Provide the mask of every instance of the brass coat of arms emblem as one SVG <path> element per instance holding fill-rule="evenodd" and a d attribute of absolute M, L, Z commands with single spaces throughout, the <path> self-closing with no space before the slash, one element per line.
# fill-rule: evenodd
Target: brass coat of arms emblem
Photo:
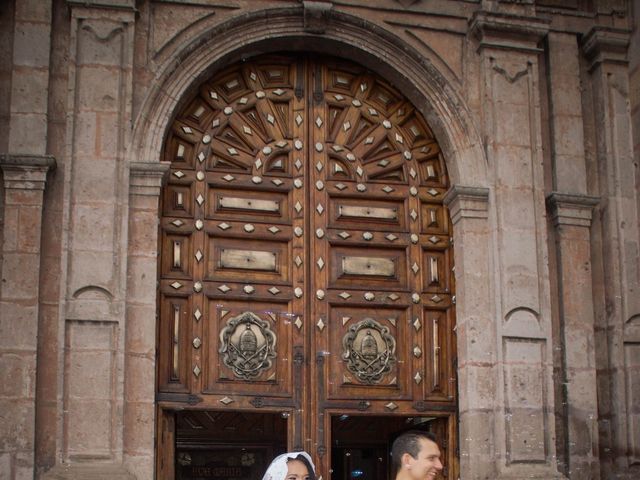
<path fill-rule="evenodd" d="M 385 374 L 389 372 L 396 361 L 395 353 L 396 343 L 388 328 L 383 326 L 371 318 L 367 318 L 352 326 L 343 338 L 343 358 L 347 365 L 348 370 L 354 374 L 359 381 L 368 384 L 374 384 L 379 382 Z"/>
<path fill-rule="evenodd" d="M 226 327 L 220 331 L 220 344 L 219 353 L 223 354 L 223 363 L 231 369 L 238 378 L 249 380 L 255 379 L 264 371 L 269 369 L 272 365 L 272 360 L 276 355 L 276 335 L 271 329 L 268 321 L 263 320 L 252 312 L 245 312 L 228 320 Z"/>

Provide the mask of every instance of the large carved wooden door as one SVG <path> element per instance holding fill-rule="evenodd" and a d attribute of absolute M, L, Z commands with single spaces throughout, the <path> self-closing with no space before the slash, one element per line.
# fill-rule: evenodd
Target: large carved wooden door
<path fill-rule="evenodd" d="M 159 320 L 158 403 L 160 408 L 281 413 L 287 420 L 287 441 L 289 449 L 306 449 L 315 456 L 325 480 L 330 477 L 332 439 L 342 434 L 336 418 L 364 416 L 431 421 L 445 448 L 448 466 L 455 465 L 455 358 L 451 231 L 442 199 L 448 185 L 445 164 L 433 135 L 420 113 L 394 88 L 357 65 L 336 60 L 284 55 L 259 58 L 227 69 L 204 84 L 176 118 L 165 146 L 165 159 L 171 163 L 170 177 L 162 198 Z M 453 478 L 456 469 L 450 467 L 446 477 Z"/>

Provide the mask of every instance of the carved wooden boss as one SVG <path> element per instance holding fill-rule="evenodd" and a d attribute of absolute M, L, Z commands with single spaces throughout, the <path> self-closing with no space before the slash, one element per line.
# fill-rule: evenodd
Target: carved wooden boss
<path fill-rule="evenodd" d="M 292 413 L 292 446 L 310 448 L 301 439 L 312 438 L 321 456 L 327 444 L 330 414 L 349 412 L 416 415 L 420 411 L 453 418 L 455 395 L 452 253 L 448 215 L 441 200 L 449 185 L 443 157 L 425 120 L 399 92 L 374 75 L 350 63 L 304 57 L 272 56 L 230 67 L 204 84 L 175 120 L 165 146 L 165 160 L 171 162 L 170 178 L 163 194 L 161 229 L 159 360 L 159 404 L 168 406 L 189 400 L 204 409 L 267 409 Z"/>

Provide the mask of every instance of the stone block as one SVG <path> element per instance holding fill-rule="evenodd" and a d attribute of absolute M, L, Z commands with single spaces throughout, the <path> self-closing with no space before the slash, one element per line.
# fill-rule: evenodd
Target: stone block
<path fill-rule="evenodd" d="M 559 75 L 553 77 L 552 81 L 554 82 L 550 95 L 552 101 L 550 107 L 550 114 L 553 120 L 559 116 L 564 116 L 579 117 L 578 122 L 582 125 L 581 87 L 578 78 L 572 75 Z"/>
<path fill-rule="evenodd" d="M 2 452 L 4 453 L 0 453 L 0 478 L 5 479 L 10 479 L 12 470 L 12 454 L 7 452 L 8 453 Z"/>
<path fill-rule="evenodd" d="M 531 112 L 528 104 L 521 105 L 517 104 L 504 104 L 499 106 L 499 113 L 496 113 L 497 119 L 496 119 L 494 136 L 497 144 L 502 145 L 528 147 L 536 140 L 531 138 L 532 134 L 529 130 Z"/>
<path fill-rule="evenodd" d="M 464 252 L 455 250 L 456 265 L 464 265 L 465 271 L 465 277 L 470 271 L 472 275 L 480 275 L 487 271 L 487 253 L 488 249 L 487 240 L 487 236 L 484 232 L 477 234 L 474 232 L 467 232 L 459 245 L 464 245 L 468 251 Z M 460 247 L 461 251 L 464 248 Z"/>
<path fill-rule="evenodd" d="M 71 350 L 67 355 L 67 366 L 65 370 L 68 385 L 67 392 L 70 398 L 85 399 L 100 399 L 109 400 L 113 394 L 112 390 L 113 376 L 114 353 L 110 351 L 79 351 Z"/>
<path fill-rule="evenodd" d="M 129 304 L 127 307 L 127 329 L 126 348 L 127 352 L 145 355 L 153 354 L 155 347 L 156 325 L 156 310 L 155 303 L 149 302 L 145 304 Z"/>
<path fill-rule="evenodd" d="M 13 71 L 13 85 L 11 101 L 11 111 L 17 113 L 37 113 L 46 115 L 47 111 L 48 93 L 48 72 L 29 68 L 17 69 Z"/>
<path fill-rule="evenodd" d="M 507 456 L 508 462 L 546 462 L 548 445 L 545 433 L 545 412 L 547 405 L 545 396 L 546 388 L 544 360 L 545 356 L 544 341 L 504 338 L 504 367 Z"/>
<path fill-rule="evenodd" d="M 577 39 L 574 34 L 569 34 L 549 32 L 549 52 L 550 72 L 553 77 L 559 76 L 570 76 L 577 78 L 580 72 L 580 67 L 579 63 L 580 55 Z"/>
<path fill-rule="evenodd" d="M 127 297 L 129 301 L 143 303 L 156 296 L 156 287 L 157 263 L 154 258 L 146 257 L 128 257 Z"/>
<path fill-rule="evenodd" d="M 51 20 L 52 12 L 52 4 L 49 2 L 44 2 L 40 0 L 23 0 L 16 3 L 15 12 L 15 19 L 18 21 L 24 21 L 33 23 L 42 22 L 46 23 Z"/>
<path fill-rule="evenodd" d="M 85 66 L 78 69 L 78 81 L 76 85 L 77 93 L 77 107 L 82 110 L 100 112 L 104 111 L 113 112 L 117 112 L 120 105 L 121 72 L 116 69 L 91 65 L 93 66 Z"/>
<path fill-rule="evenodd" d="M 106 458 L 112 458 L 112 434 L 113 422 L 112 413 L 114 413 L 112 402 L 105 400 L 91 400 L 67 399 L 65 403 L 65 435 L 69 458 L 72 459 L 79 454 L 83 456 L 90 455 Z"/>
<path fill-rule="evenodd" d="M 630 439 L 629 437 L 630 449 L 634 458 L 640 458 L 640 359 L 640 346 L 636 343 L 626 343 L 624 347 L 625 361 L 628 370 L 625 373 L 627 388 L 626 400 L 629 407 L 626 417 L 626 421 L 629 425 Z"/>
<path fill-rule="evenodd" d="M 37 306 L 38 287 L 39 255 L 31 254 L 11 253 L 13 254 L 5 254 L 3 259 L 1 296 L 2 300 L 14 299 L 22 301 L 20 306 L 30 305 Z"/>
<path fill-rule="evenodd" d="M 116 327 L 112 322 L 80 321 L 75 321 L 71 320 L 67 322 L 67 330 L 66 343 L 68 347 L 75 351 L 83 350 L 92 352 L 95 351 L 113 351 L 115 343 Z"/>
<path fill-rule="evenodd" d="M 90 19 L 85 19 L 82 24 L 82 28 L 77 30 L 78 42 L 78 46 L 76 63 L 80 67 L 87 65 L 121 66 L 123 62 L 122 54 L 124 37 L 126 34 L 126 25 L 121 22 L 105 18 L 94 18 Z"/>
<path fill-rule="evenodd" d="M 115 198 L 118 181 L 118 165 L 117 161 L 110 159 L 100 159 L 92 157 L 77 158 L 73 166 L 74 172 L 74 201 L 83 204 L 89 204 L 97 201 L 106 202 L 113 202 Z"/>
<path fill-rule="evenodd" d="M 529 86 L 530 66 L 526 59 L 519 56 L 514 56 L 511 58 L 499 58 L 494 60 L 491 66 L 492 70 L 490 73 L 491 91 L 495 108 L 499 111 L 507 105 L 515 105 L 528 106 L 530 102 Z M 501 114 L 498 111 L 498 123 Z"/>
<path fill-rule="evenodd" d="M 137 479 L 149 479 L 154 478 L 155 460 L 153 454 L 141 455 L 131 455 L 127 454 L 125 458 L 125 465 L 127 469 Z"/>
<path fill-rule="evenodd" d="M 126 402 L 125 407 L 124 438 L 124 451 L 126 456 L 135 455 L 153 455 L 154 449 L 155 417 L 155 409 L 152 401 L 144 403 L 132 402 Z"/>
<path fill-rule="evenodd" d="M 480 410 L 491 410 L 495 408 L 496 404 L 496 386 L 494 369 L 491 365 L 487 365 L 491 358 L 485 358 L 484 361 L 471 359 L 463 365 L 459 365 L 458 372 L 458 383 L 460 392 L 467 392 L 460 399 L 460 409 L 465 411 Z M 480 363 L 486 363 L 483 365 L 477 365 Z"/>
<path fill-rule="evenodd" d="M 582 369 L 586 368 L 590 369 L 595 367 L 593 360 L 593 343 L 587 331 L 577 331 L 569 327 L 565 327 L 565 361 L 569 366 Z M 575 318 L 574 320 L 577 324 L 581 319 Z"/>
<path fill-rule="evenodd" d="M 31 353 L 4 353 L 0 350 L 0 370 L 8 381 L 0 382 L 0 397 L 6 398 L 35 399 L 36 363 L 35 352 Z"/>
<path fill-rule="evenodd" d="M 503 291 L 502 298 L 503 312 L 506 316 L 511 310 L 522 307 L 530 308 L 538 314 L 540 302 L 539 295 L 539 275 L 537 269 L 536 259 L 535 242 L 529 237 L 529 233 L 511 229 L 507 232 L 503 232 L 504 237 L 521 235 L 522 241 L 520 245 L 513 239 L 506 239 L 500 241 L 501 255 L 500 266 L 503 270 L 501 281 Z"/>
<path fill-rule="evenodd" d="M 98 287 L 86 287 L 78 291 L 76 291 L 78 298 L 72 299 L 67 302 L 67 318 L 74 320 L 108 321 L 117 323 L 120 319 L 120 304 L 115 302 L 111 299 L 106 297 L 105 290 Z"/>
<path fill-rule="evenodd" d="M 33 480 L 34 476 L 34 451 L 29 451 L 27 452 L 18 452 L 15 457 L 15 473 L 14 480 Z"/>
<path fill-rule="evenodd" d="M 567 155 L 575 155 L 579 157 L 584 154 L 584 134 L 582 121 L 582 117 L 572 116 L 558 116 L 554 118 L 554 149 L 556 153 Z"/>
<path fill-rule="evenodd" d="M 456 315 L 458 323 L 465 322 L 467 318 L 475 316 L 479 312 L 485 312 L 488 321 L 491 322 L 490 312 L 490 304 L 488 301 L 488 289 L 482 287 L 478 287 L 477 284 L 483 281 L 484 277 L 479 275 L 468 277 L 465 276 L 464 282 L 457 282 L 456 287 L 458 301 L 457 304 L 461 306 L 457 308 Z M 458 343 L 460 349 L 463 344 Z"/>
<path fill-rule="evenodd" d="M 506 417 L 507 445 L 507 449 L 506 454 L 508 463 L 541 463 L 546 461 L 547 457 L 548 446 L 544 428 L 544 414 L 542 410 L 533 408 L 519 408 L 509 410 Z"/>
<path fill-rule="evenodd" d="M 36 351 L 37 320 L 38 310 L 36 305 L 25 306 L 15 302 L 4 300 L 0 302 L 0 348 L 4 349 Z"/>
<path fill-rule="evenodd" d="M 14 30 L 14 45 L 13 61 L 15 66 L 23 66 L 48 69 L 49 65 L 50 43 L 51 26 L 36 23 L 16 22 Z"/>
<path fill-rule="evenodd" d="M 119 151 L 122 126 L 118 123 L 120 119 L 120 113 L 108 113 L 102 112 L 97 115 L 97 134 L 98 142 L 96 155 L 102 159 L 116 159 L 120 153 Z"/>
<path fill-rule="evenodd" d="M 126 402 L 154 402 L 155 388 L 154 382 L 150 381 L 155 375 L 155 364 L 154 357 L 144 357 L 130 353 L 126 358 L 126 365 L 127 387 L 125 397 Z"/>
<path fill-rule="evenodd" d="M 4 205 L 4 224 L 2 229 L 3 237 L 3 241 L 2 246 L 3 252 L 13 252 L 17 250 L 18 244 L 17 240 L 18 238 L 18 230 L 19 208 Z"/>
<path fill-rule="evenodd" d="M 3 413 L 0 417 L 0 452 L 7 452 L 28 451 L 33 449 L 34 445 L 35 419 L 35 402 L 32 400 L 26 400 L 8 399 L 0 398 L 0 409 Z"/>
<path fill-rule="evenodd" d="M 501 226 L 499 233 L 500 263 L 500 267 L 504 269 L 509 276 L 528 276 L 532 275 L 537 277 L 538 273 L 537 269 L 536 232 L 534 224 L 529 228 L 516 228 L 512 227 L 508 220 L 516 218 L 519 211 L 524 215 L 524 209 L 520 210 L 514 208 L 504 220 L 500 222 Z M 525 284 L 524 287 L 528 288 L 534 286 Z"/>
<path fill-rule="evenodd" d="M 10 122 L 9 139 L 9 151 L 20 153 L 25 153 L 39 155 L 43 155 L 46 153 L 47 121 L 46 115 L 42 114 L 13 114 Z"/>
<path fill-rule="evenodd" d="M 503 187 L 496 190 L 496 202 L 498 206 L 498 213 L 501 229 L 507 228 L 513 232 L 519 230 L 521 234 L 535 234 L 536 219 L 535 200 L 532 188 L 513 188 Z M 514 237 L 513 241 L 518 241 Z M 511 238 L 504 236 L 506 238 Z"/>
<path fill-rule="evenodd" d="M 513 188 L 522 188 L 531 187 L 533 183 L 532 168 L 532 154 L 531 150 L 528 146 L 496 145 L 494 149 L 495 157 L 493 161 L 498 163 L 496 184 L 500 187 L 507 186 Z"/>
<path fill-rule="evenodd" d="M 55 255 L 59 250 L 51 248 L 50 250 L 45 244 L 41 256 L 41 277 L 46 280 L 39 283 L 40 301 L 44 304 L 52 302 L 57 302 L 59 297 L 61 287 L 60 282 L 60 273 L 59 254 Z M 45 255 L 47 252 L 50 256 Z"/>
<path fill-rule="evenodd" d="M 79 111 L 74 117 L 74 132 L 72 140 L 75 154 L 75 158 L 83 158 L 86 160 L 93 160 L 95 156 L 97 142 L 96 135 L 96 113 L 92 111 Z M 75 162 L 71 168 L 75 170 L 76 167 Z"/>
<path fill-rule="evenodd" d="M 137 212 L 142 212 L 144 211 L 152 213 L 157 216 L 159 209 L 159 198 L 160 190 L 158 187 L 157 191 L 157 195 L 136 195 L 134 194 L 130 195 L 130 210 Z"/>
<path fill-rule="evenodd" d="M 595 389 L 596 372 L 595 369 L 584 368 L 586 369 L 568 369 L 568 378 L 569 386 L 568 390 L 569 394 L 569 407 L 576 412 L 582 412 L 586 415 L 587 414 L 595 415 L 597 411 L 597 393 Z"/>
<path fill-rule="evenodd" d="M 5 188 L 5 202 L 6 206 L 17 207 L 19 211 L 22 207 L 31 206 L 41 208 L 43 200 L 43 192 L 39 189 L 23 188 L 26 184 L 28 185 L 31 180 L 28 173 L 13 176 L 13 180 L 20 184 L 18 188 Z M 9 176 L 5 174 L 5 180 Z"/>
<path fill-rule="evenodd" d="M 494 428 L 492 416 L 489 412 L 482 410 L 473 410 L 460 413 L 460 442 L 461 450 L 470 457 L 474 465 L 483 457 L 486 462 L 491 458 L 496 447 L 493 443 L 492 433 Z M 480 479 L 485 477 L 476 477 Z"/>
<path fill-rule="evenodd" d="M 19 216 L 18 235 L 18 252 L 25 253 L 39 254 L 41 249 L 41 216 L 42 210 L 40 206 L 24 206 L 20 208 Z"/>
<path fill-rule="evenodd" d="M 458 364 L 461 367 L 466 364 L 487 364 L 495 361 L 495 327 L 492 320 L 489 316 L 471 315 L 464 318 L 462 322 L 457 321 Z M 474 312 L 482 311 L 482 308 Z"/>
<path fill-rule="evenodd" d="M 157 237 L 158 239 L 158 226 L 159 222 L 157 212 L 149 211 L 138 211 L 133 212 L 129 219 L 129 241 L 128 250 L 130 255 L 145 255 L 157 257 L 158 249 Z"/>
<path fill-rule="evenodd" d="M 79 204 L 74 204 L 72 215 L 73 245 L 75 249 L 102 252 L 110 252 L 118 248 L 114 243 L 114 231 L 118 222 L 118 218 L 116 216 L 115 205 L 107 203 L 94 203 L 89 205 Z"/>
<path fill-rule="evenodd" d="M 508 295 L 504 302 L 504 321 L 502 325 L 502 334 L 517 337 L 526 337 L 539 338 L 545 336 L 543 321 L 540 314 L 535 311 L 535 307 L 531 304 L 524 304 L 524 306 L 518 306 L 517 301 L 528 298 L 527 295 L 533 300 L 534 292 L 528 293 L 524 291 Z"/>
<path fill-rule="evenodd" d="M 555 154 L 555 161 L 556 183 L 558 191 L 587 192 L 587 181 L 586 179 L 587 173 L 584 155 L 562 154 Z"/>

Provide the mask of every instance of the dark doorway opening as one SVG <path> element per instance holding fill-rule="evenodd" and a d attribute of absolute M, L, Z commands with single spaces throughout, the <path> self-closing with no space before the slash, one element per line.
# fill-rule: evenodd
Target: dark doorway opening
<path fill-rule="evenodd" d="M 239 412 L 223 412 L 200 410 L 176 412 L 175 476 L 176 480 L 255 480 L 261 478 L 272 459 L 277 455 L 286 451 L 287 439 L 287 420 L 279 414 L 263 414 Z"/>
<path fill-rule="evenodd" d="M 415 416 L 411 417 L 395 416 L 373 416 L 337 415 L 332 417 L 331 426 L 332 450 L 331 454 L 332 468 L 332 480 L 385 480 L 394 476 L 391 455 L 391 446 L 396 437 L 407 430 L 416 430 L 429 431 L 436 435 L 441 450 L 443 464 L 447 457 L 446 442 L 447 419 L 430 416 Z M 442 472 L 446 479 L 446 471 Z"/>

